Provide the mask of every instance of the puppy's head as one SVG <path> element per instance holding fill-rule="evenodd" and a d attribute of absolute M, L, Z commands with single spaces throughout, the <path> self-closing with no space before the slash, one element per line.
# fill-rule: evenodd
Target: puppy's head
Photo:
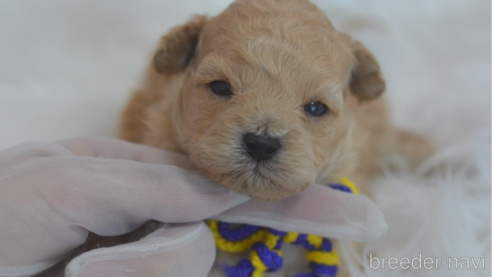
<path fill-rule="evenodd" d="M 370 100 L 380 95 L 384 90 L 384 84 L 376 60 L 360 43 L 352 42 L 348 36 L 336 32 L 324 14 L 309 2 L 297 0 L 251 0 L 234 2 L 226 11 L 214 18 L 197 17 L 185 25 L 177 27 L 164 37 L 154 57 L 154 65 L 157 72 L 167 75 L 179 75 L 181 79 L 172 108 L 175 138 L 182 149 L 189 154 L 203 174 L 215 181 L 243 194 L 265 200 L 277 200 L 304 190 L 316 181 L 317 176 L 341 160 L 345 155 L 352 122 L 351 114 L 346 104 L 348 97 L 355 97 L 361 100 Z"/>

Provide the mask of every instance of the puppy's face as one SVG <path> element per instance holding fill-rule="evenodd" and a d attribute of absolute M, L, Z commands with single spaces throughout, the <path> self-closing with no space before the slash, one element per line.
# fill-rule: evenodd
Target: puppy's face
<path fill-rule="evenodd" d="M 305 1 L 265 1 L 238 1 L 222 14 L 210 20 L 200 17 L 174 30 L 165 38 L 155 56 L 155 66 L 158 72 L 165 74 L 183 74 L 182 84 L 178 92 L 173 114 L 179 123 L 174 126 L 178 142 L 196 164 L 203 174 L 215 181 L 243 194 L 265 200 L 277 200 L 297 193 L 309 187 L 321 172 L 331 167 L 346 145 L 351 126 L 351 116 L 346 107 L 346 97 L 352 86 L 362 99 L 372 98 L 380 94 L 384 88 L 377 64 L 373 63 L 369 77 L 379 81 L 372 90 L 366 88 L 366 72 L 353 71 L 358 59 L 354 45 L 347 36 L 337 33 L 323 13 Z M 369 53 L 366 59 L 374 60 Z"/>

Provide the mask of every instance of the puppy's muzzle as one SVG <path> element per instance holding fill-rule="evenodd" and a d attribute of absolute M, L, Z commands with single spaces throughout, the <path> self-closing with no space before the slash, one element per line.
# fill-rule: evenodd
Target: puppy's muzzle
<path fill-rule="evenodd" d="M 267 137 L 254 134 L 255 133 L 247 133 L 243 136 L 244 146 L 247 154 L 252 158 L 257 161 L 264 161 L 269 160 L 275 156 L 275 155 L 281 147 L 281 144 L 278 138 Z"/>

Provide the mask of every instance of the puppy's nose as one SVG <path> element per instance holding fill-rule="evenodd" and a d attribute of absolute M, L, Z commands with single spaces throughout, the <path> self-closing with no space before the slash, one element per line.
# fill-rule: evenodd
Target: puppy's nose
<path fill-rule="evenodd" d="M 258 161 L 267 160 L 271 159 L 277 151 L 281 146 L 279 139 L 269 137 L 259 136 L 253 133 L 248 133 L 243 136 L 244 141 L 246 150 L 249 156 Z"/>

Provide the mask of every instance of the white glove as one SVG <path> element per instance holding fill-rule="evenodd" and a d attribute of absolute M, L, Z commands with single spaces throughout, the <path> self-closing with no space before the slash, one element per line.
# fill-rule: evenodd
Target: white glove
<path fill-rule="evenodd" d="M 304 193 L 276 203 L 264 203 L 244 197 L 202 177 L 186 157 L 179 154 L 111 139 L 81 138 L 54 143 L 42 142 L 31 142 L 18 145 L 0 152 L 0 276 L 31 276 L 53 266 L 86 240 L 89 231 L 104 236 L 114 236 L 127 233 L 137 228 L 150 219 L 168 223 L 179 223 L 164 226 L 139 241 L 112 247 L 95 249 L 78 256 L 67 267 L 65 276 L 206 276 L 215 258 L 215 249 L 212 235 L 201 220 L 214 216 L 223 220 L 268 226 L 279 230 L 305 232 L 329 237 L 365 241 L 374 240 L 387 229 L 383 216 L 367 197 L 360 195 L 355 196 L 316 185 Z"/>

